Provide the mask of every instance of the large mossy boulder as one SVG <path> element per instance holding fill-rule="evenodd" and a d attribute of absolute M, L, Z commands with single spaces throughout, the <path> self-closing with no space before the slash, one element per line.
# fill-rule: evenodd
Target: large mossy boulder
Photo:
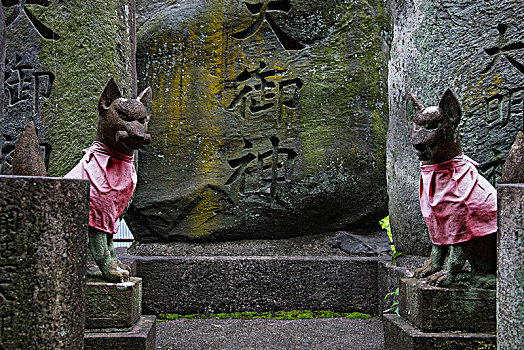
<path fill-rule="evenodd" d="M 16 141 L 28 122 L 34 122 L 38 132 L 39 141 L 49 167 L 48 175 L 63 176 L 74 166 L 82 155 L 81 150 L 87 147 L 95 140 L 98 114 L 97 105 L 98 97 L 109 76 L 113 76 L 128 96 L 131 85 L 131 63 L 129 9 L 127 1 L 107 0 L 64 0 L 10 1 L 2 1 L 7 27 L 7 47 L 5 69 L 5 93 L 0 143 L 0 173 L 9 174 L 11 169 L 11 159 Z"/>
<path fill-rule="evenodd" d="M 150 85 L 154 91 L 153 116 L 149 125 L 153 143 L 139 152 L 139 181 L 134 200 L 130 208 L 128 222 L 139 242 L 185 240 L 219 240 L 249 238 L 277 238 L 343 229 L 369 228 L 386 215 L 385 140 L 388 120 L 387 77 L 388 39 L 390 35 L 390 15 L 385 1 L 285 0 L 242 1 L 238 0 L 143 1 L 137 5 L 137 66 L 141 88 Z"/>
<path fill-rule="evenodd" d="M 410 127 L 406 118 L 405 107 L 407 93 L 412 92 L 427 106 L 436 105 L 445 90 L 450 87 L 458 97 L 463 109 L 463 115 L 460 127 L 464 153 L 480 163 L 479 171 L 496 186 L 506 156 L 519 130 L 523 129 L 524 111 L 524 15 L 521 2 L 508 0 L 502 1 L 483 1 L 467 0 L 463 1 L 395 0 L 392 4 L 392 15 L 394 19 L 394 31 L 389 68 L 390 119 L 387 144 L 387 169 L 390 219 L 393 235 L 399 251 L 415 254 L 429 253 L 429 236 L 420 211 L 418 192 L 420 169 L 410 138 Z"/>

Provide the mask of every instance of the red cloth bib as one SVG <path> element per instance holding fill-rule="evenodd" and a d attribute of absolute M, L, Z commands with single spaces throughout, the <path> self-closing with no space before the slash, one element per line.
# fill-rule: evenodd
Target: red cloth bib
<path fill-rule="evenodd" d="M 442 163 L 429 165 L 421 165 L 420 189 L 419 194 L 421 210 L 429 231 L 432 242 L 437 245 L 449 245 L 468 241 L 474 238 L 497 232 L 497 196 L 495 188 L 483 177 L 477 172 L 478 163 L 463 154 L 461 154 L 450 160 Z"/>
<path fill-rule="evenodd" d="M 64 178 L 86 179 L 90 181 L 90 199 L 89 226 L 107 233 L 113 234 L 118 231 L 119 223 L 119 218 L 130 200 L 136 185 L 137 179 L 136 173 L 133 164 L 133 156 L 128 156 L 109 148 L 101 142 L 95 141 L 91 146 L 83 151 L 83 157 L 80 161 Z"/>

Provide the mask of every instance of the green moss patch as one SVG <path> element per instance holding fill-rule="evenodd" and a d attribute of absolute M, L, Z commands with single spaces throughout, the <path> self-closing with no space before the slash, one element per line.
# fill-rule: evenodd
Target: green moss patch
<path fill-rule="evenodd" d="M 357 312 L 347 313 L 343 313 L 326 311 L 293 310 L 295 311 L 258 312 L 244 312 L 228 313 L 206 314 L 192 314 L 188 315 L 174 314 L 161 314 L 157 315 L 157 321 L 161 322 L 171 320 L 182 319 L 243 319 L 247 320 L 252 319 L 266 319 L 289 320 L 306 319 L 329 318 L 367 319 L 371 318 L 371 315 Z"/>

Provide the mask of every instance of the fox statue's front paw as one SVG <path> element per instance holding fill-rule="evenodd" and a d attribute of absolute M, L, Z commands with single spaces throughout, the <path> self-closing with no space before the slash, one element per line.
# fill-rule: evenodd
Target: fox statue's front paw
<path fill-rule="evenodd" d="M 131 274 L 131 269 L 128 265 L 123 263 L 119 260 L 118 263 L 118 268 L 119 268 L 126 271 L 130 274 Z"/>
<path fill-rule="evenodd" d="M 438 269 L 433 267 L 428 263 L 423 266 L 419 268 L 415 269 L 414 273 L 414 277 L 417 278 L 424 278 L 433 274 L 438 271 Z"/>
<path fill-rule="evenodd" d="M 125 270 L 121 268 L 117 265 L 115 263 L 111 262 L 108 266 L 107 273 L 104 277 L 110 282 L 113 282 L 118 283 L 123 282 L 128 279 L 130 274 L 129 271 Z"/>
<path fill-rule="evenodd" d="M 441 270 L 433 274 L 427 278 L 427 283 L 434 286 L 440 287 L 444 287 L 449 285 L 453 282 L 453 278 L 449 272 L 445 270 Z"/>

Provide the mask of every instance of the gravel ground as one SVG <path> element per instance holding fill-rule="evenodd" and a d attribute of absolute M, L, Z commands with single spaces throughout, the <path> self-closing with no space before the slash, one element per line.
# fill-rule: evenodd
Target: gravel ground
<path fill-rule="evenodd" d="M 384 339 L 381 321 L 376 318 L 365 320 L 354 320 L 342 318 L 334 318 L 332 319 L 284 320 L 264 319 L 245 320 L 233 319 L 208 319 L 204 320 L 192 319 L 183 319 L 161 322 L 157 322 L 156 344 L 158 349 L 168 350 L 181 349 L 203 349 L 232 350 L 242 349 L 265 350 L 290 350 L 294 349 L 321 350 L 331 349 L 358 350 L 367 350 L 384 349 Z"/>

